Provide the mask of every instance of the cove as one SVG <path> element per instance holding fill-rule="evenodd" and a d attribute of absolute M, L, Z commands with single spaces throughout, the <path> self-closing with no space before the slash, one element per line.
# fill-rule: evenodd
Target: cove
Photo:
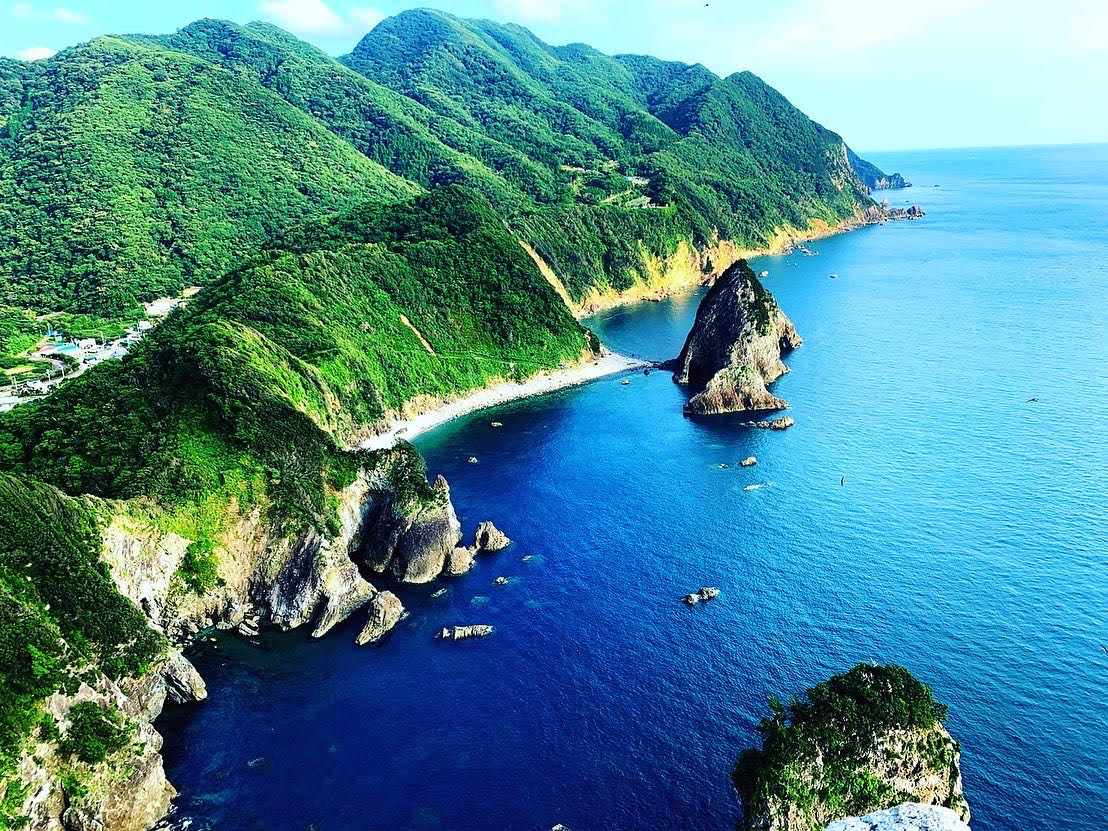
<path fill-rule="evenodd" d="M 752 742 L 768 695 L 798 691 L 860 661 L 903 663 L 951 707 L 947 726 L 959 740 L 974 831 L 1100 829 L 1108 785 L 1103 745 L 1108 728 L 1108 633 L 1108 146 L 910 153 L 874 159 L 917 183 L 911 190 L 887 192 L 892 205 L 920 202 L 927 218 L 873 227 L 813 243 L 818 256 L 765 257 L 753 264 L 805 340 L 774 390 L 791 403 L 796 426 L 783 433 L 745 429 L 736 418 L 684 419 L 686 394 L 663 372 L 616 377 L 464 417 L 416 439 L 431 472 L 446 475 L 464 528 L 490 518 L 516 541 L 432 598 L 438 586 L 396 589 L 410 614 L 379 649 L 353 647 L 354 621 L 315 643 L 300 632 L 264 635 L 261 650 L 227 636 L 199 646 L 194 660 L 209 684 L 210 701 L 164 715 L 167 775 L 181 792 L 172 823 L 196 829 L 450 829 L 731 828 L 740 811 L 727 775 L 737 753 Z M 697 293 L 613 310 L 587 321 L 612 349 L 652 360 L 677 355 L 700 299 Z M 446 644 L 432 637 L 441 625 L 489 622 L 497 632 L 479 641 Z M 678 600 L 701 585 L 719 586 L 721 597 L 691 609 Z"/>

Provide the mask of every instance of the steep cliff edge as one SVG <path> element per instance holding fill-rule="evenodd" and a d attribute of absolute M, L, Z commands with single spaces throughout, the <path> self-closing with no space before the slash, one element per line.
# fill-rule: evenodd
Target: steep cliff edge
<path fill-rule="evenodd" d="M 759 725 L 763 747 L 744 751 L 733 770 L 733 780 L 743 800 L 743 831 L 819 831 L 833 822 L 910 803 L 949 808 L 964 823 L 971 817 L 962 789 L 959 746 L 942 725 L 947 708 L 933 699 L 931 691 L 902 667 L 859 665 L 814 687 L 788 705 L 771 698 L 771 715 Z"/>
<path fill-rule="evenodd" d="M 674 371 L 674 381 L 680 384 L 705 386 L 684 405 L 686 413 L 699 415 L 784 409 L 788 404 L 768 391 L 767 385 L 788 371 L 781 356 L 803 343 L 791 322 L 780 309 L 772 296 L 762 285 L 745 260 L 740 260 L 723 273 L 702 300 L 691 331 L 679 356 L 665 365 Z"/>

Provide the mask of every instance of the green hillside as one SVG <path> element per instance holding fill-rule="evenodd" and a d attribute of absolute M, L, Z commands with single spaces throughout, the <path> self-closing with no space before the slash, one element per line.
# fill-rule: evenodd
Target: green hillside
<path fill-rule="evenodd" d="M 279 231 L 321 211 L 339 209 L 366 198 L 393 199 L 414 194 L 419 188 L 377 165 L 308 116 L 267 91 L 209 63 L 165 50 L 157 50 L 112 38 L 101 38 L 33 66 L 0 102 L 10 109 L 0 133 L 0 299 L 16 306 L 121 314 L 141 300 L 174 293 L 191 282 L 207 283 L 235 265 Z M 19 96 L 19 107 L 2 102 Z"/>
<path fill-rule="evenodd" d="M 811 121 L 749 72 L 722 79 L 703 68 L 638 56 L 607 56 L 583 45 L 548 46 L 522 27 L 459 19 L 439 11 L 415 10 L 387 19 L 339 61 L 269 24 L 201 20 L 171 35 L 101 38 L 35 64 L 0 59 L 0 301 L 15 306 L 120 316 L 143 300 L 216 279 L 290 227 L 367 199 L 392 202 L 423 189 L 458 183 L 480 192 L 543 257 L 579 303 L 591 290 L 625 289 L 644 279 L 650 258 L 668 255 L 682 242 L 700 250 L 722 238 L 747 249 L 764 246 L 782 229 L 803 229 L 814 221 L 833 224 L 869 203 L 865 185 L 851 163 L 873 184 L 885 174 L 845 151 L 841 138 Z"/>

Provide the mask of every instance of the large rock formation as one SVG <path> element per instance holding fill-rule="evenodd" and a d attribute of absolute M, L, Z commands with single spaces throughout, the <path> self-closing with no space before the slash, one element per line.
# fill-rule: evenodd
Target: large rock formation
<path fill-rule="evenodd" d="M 827 826 L 826 831 L 970 831 L 969 826 L 962 820 L 957 812 L 945 807 L 915 803 L 906 803 L 896 807 L 871 813 L 861 817 L 852 817 L 834 822 Z"/>
<path fill-rule="evenodd" d="M 860 665 L 817 686 L 787 706 L 772 700 L 772 715 L 761 723 L 762 748 L 744 751 L 732 775 L 743 802 L 742 830 L 748 831 L 820 831 L 836 820 L 868 814 L 910 802 L 947 808 L 963 823 L 971 816 L 962 789 L 959 746 L 941 724 L 947 708 L 933 700 L 930 690 L 901 667 Z"/>
<path fill-rule="evenodd" d="M 743 259 L 724 272 L 701 301 L 693 327 L 679 356 L 665 366 L 673 370 L 676 383 L 705 386 L 684 406 L 687 414 L 707 414 L 777 410 L 787 407 L 786 402 L 769 392 L 766 385 L 789 371 L 781 356 L 802 343 L 792 324 Z"/>
<path fill-rule="evenodd" d="M 449 488 L 445 479 L 439 475 L 433 484 L 434 497 L 413 507 L 394 494 L 387 495 L 375 506 L 368 523 L 361 561 L 370 569 L 380 573 L 388 573 L 401 582 L 418 584 L 432 581 L 443 573 L 447 560 L 461 539 L 461 528 L 449 496 Z"/>
<path fill-rule="evenodd" d="M 351 483 L 333 494 L 334 516 L 325 524 L 291 525 L 281 517 L 270 517 L 261 505 L 237 514 L 232 507 L 217 544 L 218 581 L 199 593 L 182 585 L 180 573 L 193 541 L 158 528 L 156 507 L 84 497 L 104 519 L 101 554 L 117 590 L 143 611 L 151 626 L 180 646 L 200 629 L 264 621 L 285 630 L 311 624 L 316 638 L 363 608 L 367 619 L 355 641 L 360 644 L 377 642 L 393 629 L 404 613 L 402 602 L 391 592 L 378 590 L 364 577 L 359 564 L 408 582 L 425 582 L 440 576 L 461 535 L 446 482 L 440 477 L 429 487 L 421 462 L 413 467 L 414 454 L 384 451 L 360 470 Z M 166 701 L 185 703 L 203 700 L 208 695 L 202 677 L 176 647 L 142 678 L 114 680 L 92 674 L 75 695 L 54 695 L 47 707 L 65 738 L 70 708 L 82 702 L 94 702 L 122 715 L 135 739 L 103 761 L 86 763 L 61 756 L 56 737 L 29 740 L 18 765 L 17 778 L 27 790 L 15 814 L 30 817 L 30 827 L 59 831 L 144 831 L 165 815 L 175 790 L 166 780 L 160 752 L 162 741 L 153 724 Z M 69 793 L 62 771 L 76 768 L 81 779 Z M 6 783 L 0 782 L 0 800 L 4 800 Z"/>

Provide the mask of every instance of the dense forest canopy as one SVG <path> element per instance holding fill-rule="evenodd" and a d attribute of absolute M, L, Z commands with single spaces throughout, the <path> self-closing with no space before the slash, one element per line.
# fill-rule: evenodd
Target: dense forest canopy
<path fill-rule="evenodd" d="M 848 152 L 840 137 L 811 121 L 749 72 L 721 79 L 704 68 L 639 56 L 608 56 L 582 45 L 550 46 L 519 26 L 458 19 L 441 11 L 414 10 L 383 21 L 350 54 L 337 60 L 270 24 L 201 20 L 169 36 L 102 37 L 41 62 L 0 61 L 0 302 L 23 308 L 126 316 L 140 302 L 213 281 L 298 224 L 369 199 L 390 203 L 442 185 L 459 184 L 477 191 L 550 263 L 576 302 L 597 286 L 626 287 L 644 274 L 645 257 L 670 252 L 680 239 L 696 246 L 720 238 L 757 248 L 782 227 L 803 228 L 816 219 L 833 224 L 868 203 L 866 179 L 884 174 Z"/>

